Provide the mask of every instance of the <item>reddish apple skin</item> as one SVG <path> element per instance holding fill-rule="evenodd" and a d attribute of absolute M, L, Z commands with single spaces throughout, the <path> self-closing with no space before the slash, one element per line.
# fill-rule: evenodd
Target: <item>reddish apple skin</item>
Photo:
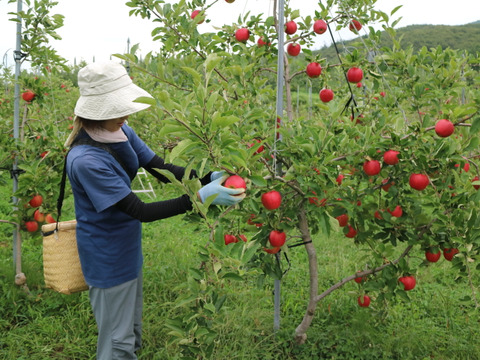
<path fill-rule="evenodd" d="M 348 231 L 345 235 L 346 237 L 350 238 L 354 238 L 356 236 L 357 232 L 351 225 L 348 225 L 349 230 Z"/>
<path fill-rule="evenodd" d="M 327 103 L 334 99 L 334 92 L 330 89 L 325 88 L 321 90 L 319 94 L 320 100 L 325 103 Z"/>
<path fill-rule="evenodd" d="M 43 198 L 42 196 L 37 194 L 38 195 L 33 196 L 31 200 L 29 202 L 30 206 L 34 208 L 41 206 L 43 202 Z"/>
<path fill-rule="evenodd" d="M 369 176 L 373 176 L 379 174 L 381 170 L 381 166 L 379 161 L 375 160 L 369 160 L 371 161 L 366 161 L 363 165 L 364 172 Z"/>
<path fill-rule="evenodd" d="M 27 221 L 26 223 L 25 221 L 25 226 L 28 232 L 34 232 L 38 230 L 38 223 L 35 221 Z"/>
<path fill-rule="evenodd" d="M 415 277 L 411 276 L 404 276 L 399 278 L 399 282 L 400 282 L 404 285 L 404 289 L 405 291 L 409 291 L 415 288 L 416 284 L 416 280 Z"/>
<path fill-rule="evenodd" d="M 34 213 L 34 220 L 40 223 L 44 222 L 45 220 L 45 215 L 38 210 L 40 209 L 36 209 Z"/>
<path fill-rule="evenodd" d="M 261 199 L 261 201 L 265 208 L 269 210 L 273 210 L 278 208 L 279 206 L 280 208 L 282 198 L 280 193 L 277 191 L 273 190 L 262 194 Z"/>
<path fill-rule="evenodd" d="M 51 214 L 47 214 L 45 217 L 45 221 L 48 223 L 55 223 L 56 221 Z"/>
<path fill-rule="evenodd" d="M 322 71 L 322 68 L 320 64 L 316 62 L 312 62 L 308 64 L 306 68 L 306 74 L 311 78 L 315 78 L 319 77 Z"/>
<path fill-rule="evenodd" d="M 34 99 L 35 95 L 36 94 L 29 90 L 28 90 L 23 93 L 22 92 L 22 97 L 24 101 L 29 102 L 30 102 Z"/>
<path fill-rule="evenodd" d="M 297 30 L 297 25 L 295 21 L 291 20 L 285 24 L 285 33 L 290 35 L 294 34 Z"/>
<path fill-rule="evenodd" d="M 403 211 L 400 205 L 397 205 L 393 211 L 390 211 L 388 208 L 387 211 L 394 217 L 401 217 L 403 213 Z"/>
<path fill-rule="evenodd" d="M 286 240 L 286 233 L 281 231 L 276 230 L 272 230 L 269 235 L 269 241 L 272 247 L 280 247 L 284 245 Z"/>
<path fill-rule="evenodd" d="M 343 174 L 339 174 L 336 179 L 337 184 L 340 185 L 341 185 L 345 176 Z"/>
<path fill-rule="evenodd" d="M 322 34 L 326 32 L 327 28 L 327 24 L 324 20 L 320 19 L 315 21 L 313 27 L 313 31 L 318 34 Z"/>
<path fill-rule="evenodd" d="M 191 14 L 191 19 L 193 19 L 198 15 L 200 14 L 201 10 L 194 10 Z M 201 24 L 205 21 L 203 20 L 202 20 L 197 23 L 200 24 Z"/>
<path fill-rule="evenodd" d="M 228 3 L 232 3 L 236 0 L 224 0 Z"/>
<path fill-rule="evenodd" d="M 448 137 L 453 134 L 454 130 L 455 130 L 454 126 L 452 122 L 446 119 L 441 119 L 436 123 L 435 127 L 435 131 L 438 136 L 443 137 Z"/>
<path fill-rule="evenodd" d="M 348 225 L 348 222 L 349 218 L 347 214 L 343 214 L 336 217 L 336 218 L 338 222 L 340 227 L 344 227 Z"/>
<path fill-rule="evenodd" d="M 225 183 L 224 181 L 224 186 L 228 188 L 232 188 L 236 189 L 238 188 L 242 188 L 246 190 L 246 183 L 244 179 L 238 175 L 233 175 L 226 179 Z"/>
<path fill-rule="evenodd" d="M 471 182 L 480 181 L 480 178 L 477 176 L 476 176 L 471 180 L 473 181 Z M 480 185 L 473 185 L 473 186 L 476 190 L 480 189 Z"/>
<path fill-rule="evenodd" d="M 426 260 L 429 262 L 437 262 L 440 258 L 442 254 L 441 250 L 436 253 L 433 253 L 429 250 L 428 249 L 425 253 Z"/>
<path fill-rule="evenodd" d="M 399 160 L 398 157 L 399 151 L 389 150 L 385 152 L 383 156 L 384 162 L 389 165 L 394 165 L 398 164 Z"/>
<path fill-rule="evenodd" d="M 357 300 L 360 307 L 369 307 L 371 300 L 369 296 L 367 295 L 362 295 L 364 296 L 359 296 Z"/>
<path fill-rule="evenodd" d="M 229 245 L 231 243 L 237 243 L 238 241 L 238 239 L 233 235 L 229 234 L 225 234 L 224 237 L 224 241 L 225 245 Z"/>
<path fill-rule="evenodd" d="M 300 44 L 294 43 L 289 43 L 287 47 L 287 53 L 291 56 L 298 56 L 301 50 L 301 48 Z"/>
<path fill-rule="evenodd" d="M 359 277 L 355 277 L 354 280 L 357 283 L 361 283 L 365 281 L 366 281 L 366 277 L 364 276 L 357 276 Z M 357 273 L 360 272 L 362 271 L 357 271 Z"/>
<path fill-rule="evenodd" d="M 421 174 L 415 174 L 415 173 L 410 176 L 409 181 L 410 186 L 414 189 L 420 191 L 424 190 L 428 185 L 429 183 L 429 179 L 427 175 Z"/>
<path fill-rule="evenodd" d="M 456 248 L 447 248 L 443 249 L 443 254 L 446 260 L 448 261 L 452 261 L 452 260 L 455 255 L 455 254 L 459 253 L 459 250 Z"/>
<path fill-rule="evenodd" d="M 363 72 L 360 68 L 356 67 L 351 67 L 347 72 L 347 80 L 352 83 L 359 83 L 363 78 Z"/>
<path fill-rule="evenodd" d="M 260 37 L 257 41 L 257 43 L 258 47 L 262 47 L 266 45 L 270 45 L 270 44 L 264 41 L 263 38 Z"/>
<path fill-rule="evenodd" d="M 349 29 L 354 32 L 357 32 L 361 30 L 362 26 L 362 24 L 357 20 L 355 19 L 351 21 L 349 25 Z"/>
<path fill-rule="evenodd" d="M 250 35 L 250 33 L 249 29 L 245 28 L 241 28 L 236 30 L 235 35 L 236 40 L 240 42 L 245 42 L 249 39 Z"/>
<path fill-rule="evenodd" d="M 264 248 L 264 251 L 270 254 L 275 254 L 279 252 L 281 248 L 282 247 L 276 247 L 272 248 Z"/>
<path fill-rule="evenodd" d="M 259 154 L 259 153 L 263 152 L 264 148 L 264 146 L 262 145 L 260 146 L 259 146 L 257 150 L 256 149 L 255 154 Z M 257 139 L 254 139 L 255 142 L 248 144 L 248 148 L 250 148 L 254 146 L 256 141 L 256 143 L 261 143 L 261 140 Z"/>

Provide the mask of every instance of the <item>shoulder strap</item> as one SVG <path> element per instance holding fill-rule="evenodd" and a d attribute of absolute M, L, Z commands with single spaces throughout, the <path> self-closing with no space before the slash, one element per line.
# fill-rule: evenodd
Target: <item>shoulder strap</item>
<path fill-rule="evenodd" d="M 74 147 L 80 145 L 88 145 L 97 147 L 102 149 L 106 151 L 111 154 L 122 167 L 129 176 L 131 175 L 128 169 L 123 161 L 113 149 L 107 145 L 103 143 L 98 142 L 90 138 L 82 138 L 74 141 L 71 145 L 70 149 L 65 156 L 65 159 L 63 168 L 59 194 L 57 201 L 57 222 L 56 229 L 53 231 L 58 231 L 58 224 L 60 220 L 61 210 L 63 203 L 65 193 L 66 179 L 66 171 L 67 157 L 70 150 Z M 43 236 L 48 235 L 47 233 Z"/>

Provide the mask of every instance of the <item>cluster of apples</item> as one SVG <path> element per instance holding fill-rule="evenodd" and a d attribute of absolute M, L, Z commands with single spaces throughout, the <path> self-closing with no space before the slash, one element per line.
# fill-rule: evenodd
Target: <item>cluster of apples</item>
<path fill-rule="evenodd" d="M 404 275 L 406 276 L 401 276 L 397 281 L 403 285 L 403 290 L 405 291 L 409 291 L 414 289 L 416 285 L 416 278 L 412 275 Z M 361 307 L 369 307 L 371 302 L 371 299 L 369 295 L 363 294 L 357 298 L 358 305 Z M 359 284 L 365 281 L 366 281 L 366 277 L 360 277 L 360 276 L 353 279 Z"/>
<path fill-rule="evenodd" d="M 261 194 L 261 201 L 264 207 L 268 210 L 274 210 L 280 207 L 282 200 L 281 194 L 277 190 L 272 190 Z M 279 230 L 272 230 L 269 235 L 269 242 L 272 248 L 265 248 L 264 250 L 269 253 L 277 253 L 286 241 L 286 233 Z M 230 188 L 242 188 L 246 189 L 246 183 L 244 179 L 238 175 L 232 175 L 226 179 L 223 185 Z M 240 239 L 246 242 L 247 238 L 243 235 L 236 236 L 231 234 L 225 234 L 224 239 L 225 245 L 238 242 Z M 259 227 L 263 225 L 252 221 L 255 216 L 254 215 L 246 222 Z"/>
<path fill-rule="evenodd" d="M 50 213 L 46 215 L 41 212 L 39 208 L 43 202 L 43 198 L 40 194 L 35 194 L 28 203 L 29 207 L 36 208 L 33 215 L 33 220 L 25 221 L 25 227 L 28 232 L 36 232 L 39 228 L 39 223 L 47 222 L 48 223 L 55 223 L 55 220 Z"/>

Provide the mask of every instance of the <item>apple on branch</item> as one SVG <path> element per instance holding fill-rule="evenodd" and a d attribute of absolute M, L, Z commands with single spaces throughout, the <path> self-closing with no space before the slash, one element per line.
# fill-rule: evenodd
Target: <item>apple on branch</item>
<path fill-rule="evenodd" d="M 313 31 L 317 34 L 322 34 L 326 32 L 327 28 L 327 24 L 323 19 L 319 19 L 315 21 L 313 27 Z"/>

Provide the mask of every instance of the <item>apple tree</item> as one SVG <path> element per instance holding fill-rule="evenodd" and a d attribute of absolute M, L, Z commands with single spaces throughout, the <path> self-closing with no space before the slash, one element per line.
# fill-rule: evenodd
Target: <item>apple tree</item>
<path fill-rule="evenodd" d="M 211 230 L 211 239 L 201 254 L 204 266 L 192 276 L 195 289 L 202 289 L 202 299 L 193 310 L 203 314 L 195 324 L 176 318 L 170 325 L 191 351 L 198 351 L 192 339 L 211 345 L 214 334 L 205 322 L 197 322 L 217 312 L 224 300 L 216 288 L 205 285 L 240 277 L 254 267 L 275 278 L 281 278 L 282 270 L 278 265 L 281 252 L 288 253 L 293 246 L 302 245 L 308 254 L 310 287 L 307 309 L 296 330 L 296 342 L 304 342 L 318 302 L 351 280 L 362 282 L 361 294 L 378 302 L 397 296 L 407 297 L 415 275 L 422 268 L 408 256 L 413 251 L 431 253 L 458 251 L 452 262 L 462 276 L 468 277 L 478 266 L 479 241 L 478 172 L 479 88 L 473 84 L 478 74 L 478 59 L 451 49 L 422 49 L 417 53 L 401 46 L 390 18 L 398 8 L 387 14 L 374 8 L 375 0 L 345 1 L 329 0 L 304 17 L 288 5 L 284 8 L 285 22 L 295 21 L 297 31 L 279 29 L 277 15 L 239 15 L 238 21 L 209 32 L 200 32 L 202 22 L 209 23 L 209 9 L 229 4 L 199 0 L 172 4 L 154 0 L 135 0 L 127 2 L 132 14 L 154 21 L 158 26 L 151 35 L 162 44 L 158 54 L 149 53 L 142 61 L 133 53 L 118 56 L 136 68 L 138 81 L 154 95 L 152 110 L 145 117 L 153 117 L 159 122 L 150 122 L 143 135 L 153 142 L 168 144 L 167 161 L 180 161 L 200 173 L 221 169 L 248 179 L 247 197 L 239 206 L 225 210 L 195 202 L 195 211 L 187 218 L 205 225 Z M 371 256 L 364 266 L 321 292 L 318 284 L 317 235 L 328 236 L 338 233 L 352 239 L 352 244 L 370 248 Z M 336 60 L 328 60 L 312 49 L 315 37 L 328 35 L 343 28 L 362 34 L 354 51 L 339 52 Z M 318 96 L 310 112 L 305 108 L 294 111 L 292 84 L 302 77 L 310 80 L 315 94 L 326 88 L 333 90 L 326 99 Z M 285 37 L 285 111 L 280 117 L 275 114 L 278 34 Z M 268 210 L 261 201 L 263 194 L 271 191 L 281 193 L 281 206 Z M 379 48 L 381 34 L 372 24 L 380 24 L 393 41 L 392 48 Z M 224 246 L 225 234 L 238 236 L 244 232 L 255 233 L 250 239 Z M 286 233 L 286 243 L 276 249 L 268 239 L 272 231 Z M 177 186 L 193 196 L 200 185 L 197 181 L 174 182 Z M 301 47 L 302 56 L 291 50 L 294 43 Z"/>

